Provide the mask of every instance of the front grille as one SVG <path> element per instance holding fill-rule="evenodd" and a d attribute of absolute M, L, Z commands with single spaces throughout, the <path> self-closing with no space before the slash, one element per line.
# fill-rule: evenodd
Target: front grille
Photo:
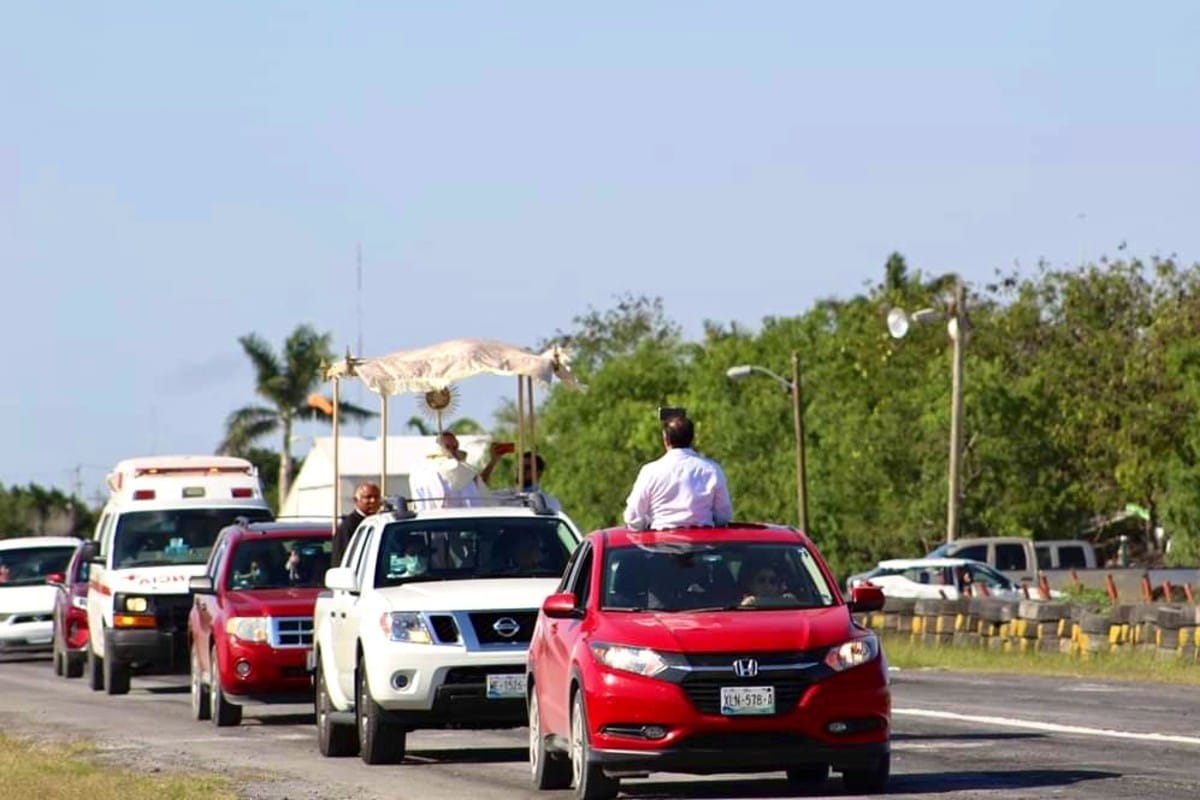
<path fill-rule="evenodd" d="M 812 651 L 736 652 L 714 653 L 688 653 L 686 657 L 688 664 L 695 668 L 714 667 L 731 668 L 734 661 L 744 658 L 754 658 L 761 667 L 786 666 L 807 663 L 821 664 L 826 649 Z"/>
<path fill-rule="evenodd" d="M 430 621 L 437 640 L 443 644 L 453 644 L 458 642 L 460 638 L 458 628 L 452 616 L 447 614 L 434 614 L 430 616 Z"/>
<path fill-rule="evenodd" d="M 186 631 L 188 626 L 188 616 L 193 605 L 193 601 L 190 595 L 165 595 L 154 595 L 151 601 L 154 609 L 157 627 L 161 630 L 173 631 L 182 633 Z"/>
<path fill-rule="evenodd" d="M 468 616 L 479 643 L 484 645 L 495 644 L 526 644 L 530 642 L 537 615 L 535 611 L 504 611 L 500 612 L 472 612 Z M 517 626 L 512 635 L 503 635 L 496 629 L 499 622 L 502 629 L 509 622 L 515 622 Z"/>
<path fill-rule="evenodd" d="M 775 690 L 775 714 L 789 713 L 795 706 L 811 682 L 810 676 L 798 671 L 781 671 L 746 679 L 734 677 L 731 670 L 730 674 L 695 673 L 685 676 L 682 682 L 682 688 L 700 713 L 716 715 L 720 714 L 720 693 L 722 687 L 743 686 L 773 686 Z"/>
<path fill-rule="evenodd" d="M 271 645 L 276 648 L 311 647 L 313 640 L 313 617 L 291 617 L 289 618 L 272 618 Z"/>
<path fill-rule="evenodd" d="M 449 669 L 446 673 L 443 685 L 482 685 L 486 683 L 486 676 L 490 674 L 523 674 L 526 668 L 521 665 L 510 665 L 508 666 L 484 667 L 457 667 Z"/>

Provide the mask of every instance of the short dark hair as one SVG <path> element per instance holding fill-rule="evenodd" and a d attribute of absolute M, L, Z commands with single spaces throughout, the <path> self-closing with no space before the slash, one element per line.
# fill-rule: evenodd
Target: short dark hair
<path fill-rule="evenodd" d="M 692 421 L 685 416 L 675 416 L 667 420 L 663 425 L 664 436 L 672 448 L 691 448 L 694 437 L 694 426 Z"/>
<path fill-rule="evenodd" d="M 540 454 L 537 454 L 534 458 L 534 462 L 536 466 L 537 473 L 540 474 L 545 471 L 546 466 L 546 462 Z M 522 462 L 528 462 L 532 454 L 530 451 L 525 451 L 522 456 Z"/>

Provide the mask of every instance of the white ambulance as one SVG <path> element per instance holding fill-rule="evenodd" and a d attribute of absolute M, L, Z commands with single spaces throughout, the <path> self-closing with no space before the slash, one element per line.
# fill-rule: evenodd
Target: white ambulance
<path fill-rule="evenodd" d="M 192 601 L 188 586 L 189 578 L 202 574 L 218 532 L 241 517 L 251 521 L 273 519 L 254 466 L 246 459 L 218 456 L 186 455 L 132 458 L 120 461 L 107 479 L 110 496 L 99 517 L 91 554 L 87 606 L 90 635 L 86 673 L 91 688 L 113 694 L 128 693 L 133 668 L 146 668 L 161 672 L 184 672 L 187 668 L 187 623 Z"/>

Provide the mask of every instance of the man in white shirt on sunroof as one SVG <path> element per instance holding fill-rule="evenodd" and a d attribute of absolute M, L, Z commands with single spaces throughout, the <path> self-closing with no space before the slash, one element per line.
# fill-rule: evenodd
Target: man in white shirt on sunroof
<path fill-rule="evenodd" d="M 728 524 L 732 519 L 732 506 L 725 475 L 715 462 L 698 454 L 693 448 L 694 423 L 684 415 L 669 417 L 663 424 L 662 440 L 666 451 L 662 457 L 642 466 L 626 503 L 624 519 L 631 530 L 657 530 L 690 527 L 704 527 Z"/>

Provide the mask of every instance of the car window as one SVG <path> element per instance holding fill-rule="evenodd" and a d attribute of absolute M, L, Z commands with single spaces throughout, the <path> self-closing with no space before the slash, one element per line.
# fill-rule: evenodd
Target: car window
<path fill-rule="evenodd" d="M 576 543 L 574 532 L 552 517 L 476 517 L 423 519 L 419 518 L 390 523 L 382 530 L 375 570 L 375 587 L 385 587 L 413 581 L 532 577 L 559 578 Z"/>
<path fill-rule="evenodd" d="M 971 545 L 954 551 L 953 555 L 957 558 L 968 559 L 984 562 L 987 561 L 987 545 Z"/>
<path fill-rule="evenodd" d="M 834 593 L 819 566 L 816 555 L 800 544 L 728 540 L 686 544 L 631 545 L 611 548 L 605 553 L 601 601 L 604 608 L 614 610 L 660 609 L 666 611 L 685 611 L 703 608 L 727 608 L 732 609 L 825 607 L 834 604 Z"/>
<path fill-rule="evenodd" d="M 590 597 L 594 559 L 594 550 L 588 546 L 586 551 L 580 559 L 578 568 L 575 572 L 571 586 L 568 590 L 574 594 L 576 599 L 575 604 L 577 608 L 586 608 Z"/>
<path fill-rule="evenodd" d="M 213 581 L 213 587 L 217 586 L 219 576 L 221 572 L 223 557 L 229 546 L 229 537 L 226 536 L 219 539 L 214 552 L 207 565 L 206 572 L 207 576 Z"/>
<path fill-rule="evenodd" d="M 584 552 L 590 545 L 584 544 L 576 548 L 569 558 L 564 570 L 559 584 L 555 592 L 560 593 L 568 591 L 567 587 L 572 579 L 572 573 L 579 559 Z"/>
<path fill-rule="evenodd" d="M 64 546 L 39 546 L 0 550 L 0 584 L 7 586 L 15 586 L 44 584 L 51 573 L 65 573 L 69 561 L 75 550 L 74 544 Z"/>
<path fill-rule="evenodd" d="M 996 553 L 995 564 L 996 568 L 1003 571 L 1020 571 L 1028 568 L 1025 547 L 1020 544 L 996 544 L 995 549 Z"/>
<path fill-rule="evenodd" d="M 1052 568 L 1052 561 L 1051 550 L 1049 546 L 1039 544 L 1035 546 L 1035 551 L 1039 569 L 1048 569 Z"/>
<path fill-rule="evenodd" d="M 255 520 L 271 519 L 271 513 L 265 509 L 229 508 L 191 508 L 128 512 L 120 515 L 116 525 L 114 541 L 114 567 L 121 568 L 183 564 L 206 564 L 214 544 L 220 531 L 240 518 Z"/>
<path fill-rule="evenodd" d="M 230 567 L 227 572 L 227 588 L 245 590 L 293 588 L 315 588 L 323 585 L 325 571 L 331 558 L 332 540 L 326 535 L 293 536 L 291 537 L 243 538 L 229 554 Z"/>
<path fill-rule="evenodd" d="M 352 536 L 348 547 L 341 563 L 334 566 L 351 568 L 357 570 L 359 558 L 363 549 L 363 544 L 367 539 L 373 524 L 364 522 L 359 525 Z"/>
<path fill-rule="evenodd" d="M 1063 545 L 1058 547 L 1058 557 L 1059 563 L 1058 567 L 1062 569 L 1083 568 L 1087 568 L 1087 561 L 1083 547 L 1078 545 Z"/>
<path fill-rule="evenodd" d="M 968 565 L 967 569 L 973 582 L 978 583 L 982 583 L 990 589 L 1011 589 L 1015 586 L 1009 579 L 987 566 L 982 564 Z"/>

